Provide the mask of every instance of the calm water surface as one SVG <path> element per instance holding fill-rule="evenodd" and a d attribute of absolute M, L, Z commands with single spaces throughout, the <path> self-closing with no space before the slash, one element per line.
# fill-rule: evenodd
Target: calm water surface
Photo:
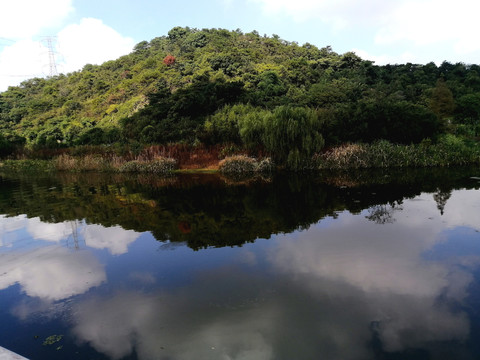
<path fill-rule="evenodd" d="M 2 174 L 0 182 L 0 345 L 31 359 L 407 359 L 480 359 L 480 179 L 480 169 L 451 169 L 387 173 L 324 174 L 235 180 L 212 176 L 185 176 L 166 179 L 151 177 L 129 178 L 97 175 L 15 176 Z"/>

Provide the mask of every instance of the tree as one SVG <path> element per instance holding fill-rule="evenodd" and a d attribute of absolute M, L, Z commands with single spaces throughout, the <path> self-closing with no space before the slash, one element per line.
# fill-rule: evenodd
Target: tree
<path fill-rule="evenodd" d="M 436 87 L 432 89 L 432 93 L 430 101 L 430 108 L 437 116 L 442 121 L 452 116 L 455 108 L 455 104 L 453 94 L 451 90 L 447 86 L 443 78 L 439 78 L 436 83 Z"/>
<path fill-rule="evenodd" d="M 466 125 L 472 129 L 476 137 L 479 133 L 480 121 L 480 92 L 471 94 L 467 94 L 459 98 L 457 102 L 456 115 L 456 119 L 461 123 Z"/>
<path fill-rule="evenodd" d="M 264 119 L 265 129 L 262 137 L 266 150 L 271 153 L 275 161 L 281 164 L 285 164 L 292 169 L 300 169 L 305 161 L 309 161 L 313 155 L 321 150 L 324 144 L 324 140 L 321 133 L 322 124 L 314 110 L 308 108 L 288 106 L 279 106 L 271 113 L 267 113 Z"/>
<path fill-rule="evenodd" d="M 167 55 L 163 60 L 163 63 L 168 66 L 169 66 L 173 65 L 176 61 L 176 58 L 175 57 L 171 55 Z"/>
<path fill-rule="evenodd" d="M 441 212 L 439 213 L 443 216 L 446 203 L 451 196 L 452 195 L 452 191 L 451 190 L 445 191 L 440 190 L 442 189 L 438 189 L 436 193 L 432 196 L 437 204 L 437 209 Z"/>
<path fill-rule="evenodd" d="M 252 103 L 259 105 L 278 105 L 279 99 L 281 99 L 285 94 L 287 90 L 282 80 L 279 76 L 276 71 L 266 71 L 258 76 L 258 83 L 256 89 L 252 92 L 251 97 Z"/>

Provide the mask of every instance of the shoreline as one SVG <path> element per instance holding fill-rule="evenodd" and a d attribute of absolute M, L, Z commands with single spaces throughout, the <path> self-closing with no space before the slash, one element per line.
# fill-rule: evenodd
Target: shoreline
<path fill-rule="evenodd" d="M 327 149 L 307 159 L 300 159 L 294 168 L 263 154 L 257 157 L 250 156 L 243 152 L 219 156 L 218 151 L 210 153 L 203 148 L 199 151 L 194 148 L 180 155 L 152 152 L 146 147 L 144 154 L 124 156 L 103 152 L 99 149 L 94 153 L 72 155 L 65 153 L 45 159 L 24 158 L 0 160 L 0 170 L 17 171 L 55 171 L 78 172 L 147 173 L 157 174 L 194 173 L 229 173 L 233 174 L 256 173 L 269 173 L 281 170 L 298 172 L 307 171 L 394 168 L 423 168 L 471 165 L 480 165 L 480 143 L 466 144 L 453 138 L 448 138 L 436 144 L 426 143 L 407 145 L 394 144 L 387 141 L 381 141 L 369 144 L 356 143 L 345 144 Z M 70 149 L 72 153 L 79 149 Z"/>

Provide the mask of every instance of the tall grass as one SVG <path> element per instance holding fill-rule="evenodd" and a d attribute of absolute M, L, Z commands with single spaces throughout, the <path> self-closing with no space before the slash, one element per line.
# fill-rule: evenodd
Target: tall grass
<path fill-rule="evenodd" d="M 157 157 L 151 160 L 138 159 L 130 160 L 117 156 L 113 156 L 109 158 L 103 157 L 99 155 L 88 155 L 77 157 L 64 154 L 55 158 L 53 162 L 55 169 L 62 171 L 77 171 L 118 172 L 143 172 L 157 174 L 172 172 L 176 166 L 176 160 L 169 158 Z"/>
<path fill-rule="evenodd" d="M 0 170 L 8 172 L 46 172 L 55 171 L 55 168 L 51 161 L 45 160 L 37 160 L 23 159 L 21 160 L 6 160 L 0 161 Z"/>
<path fill-rule="evenodd" d="M 53 159 L 54 165 L 57 170 L 66 171 L 109 171 L 114 169 L 112 162 L 108 159 L 101 156 L 95 155 L 87 155 L 79 157 L 75 157 L 65 154 L 63 154 Z"/>
<path fill-rule="evenodd" d="M 409 167 L 435 167 L 474 164 L 480 164 L 480 146 L 477 144 L 468 144 L 460 138 L 450 135 L 446 135 L 436 144 L 431 144 L 427 141 L 413 145 L 405 145 L 393 144 L 387 141 L 380 141 L 370 144 L 349 144 L 334 148 L 321 154 L 315 156 L 314 161 L 318 169 L 338 169 L 381 168 L 394 167 L 398 168 Z"/>

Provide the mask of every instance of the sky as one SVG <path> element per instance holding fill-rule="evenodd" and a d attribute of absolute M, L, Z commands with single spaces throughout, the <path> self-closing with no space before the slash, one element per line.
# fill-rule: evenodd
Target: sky
<path fill-rule="evenodd" d="M 249 32 L 256 30 L 262 35 L 279 35 L 282 39 L 303 44 L 308 42 L 319 47 L 331 46 L 334 51 L 341 54 L 350 51 L 379 65 L 411 62 L 425 64 L 432 61 L 440 65 L 443 61 L 480 64 L 480 42 L 476 39 L 480 31 L 480 23 L 477 19 L 480 8 L 478 0 L 364 0 L 177 0 L 173 1 L 151 0 L 0 0 L 0 92 L 31 77 L 45 77 L 51 74 L 50 55 L 54 55 L 57 73 L 67 73 L 81 69 L 86 64 L 100 64 L 131 52 L 136 43 L 165 35 L 175 26 L 188 26 L 192 28 L 219 28 Z M 53 52 L 49 51 L 49 38 Z"/>

